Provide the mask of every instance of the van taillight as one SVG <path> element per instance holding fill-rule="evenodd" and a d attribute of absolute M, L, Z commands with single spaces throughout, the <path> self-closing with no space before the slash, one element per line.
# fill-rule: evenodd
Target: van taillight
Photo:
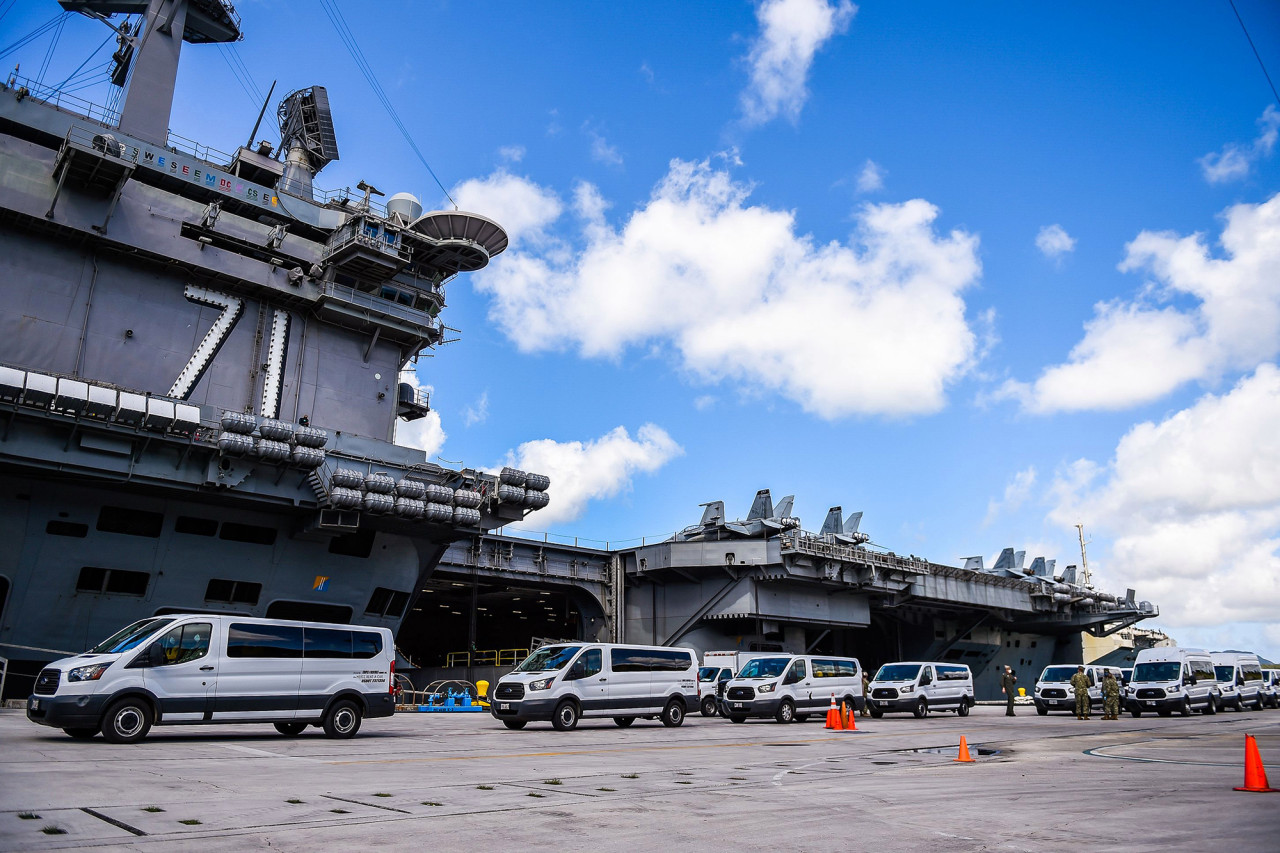
<path fill-rule="evenodd" d="M 390 662 L 389 683 L 389 693 L 394 695 L 395 691 L 395 662 L 394 659 Z"/>

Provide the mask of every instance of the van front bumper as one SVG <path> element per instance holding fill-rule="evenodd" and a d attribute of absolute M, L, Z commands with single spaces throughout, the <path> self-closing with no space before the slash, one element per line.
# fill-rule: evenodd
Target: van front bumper
<path fill-rule="evenodd" d="M 107 696 L 89 694 L 60 696 L 33 695 L 29 696 L 26 709 L 28 719 L 36 723 L 56 728 L 99 728 Z"/>
<path fill-rule="evenodd" d="M 495 719 L 518 721 L 548 721 L 552 718 L 557 699 L 550 698 L 526 698 L 518 700 L 503 700 L 495 699 L 491 700 L 490 708 L 491 714 Z"/>
<path fill-rule="evenodd" d="M 912 711 L 914 710 L 919 697 L 909 693 L 906 697 L 902 696 L 892 699 L 882 699 L 872 698 L 868 700 L 869 707 L 877 711 L 887 712 L 900 711 Z"/>
<path fill-rule="evenodd" d="M 748 700 L 722 700 L 722 706 L 726 715 L 736 717 L 772 717 L 776 714 L 784 696 L 771 696 L 771 697 Z"/>

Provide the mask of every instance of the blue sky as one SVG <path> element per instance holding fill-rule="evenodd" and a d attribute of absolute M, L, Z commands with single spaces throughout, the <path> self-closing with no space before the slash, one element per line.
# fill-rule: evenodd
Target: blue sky
<path fill-rule="evenodd" d="M 1112 592 L 1131 586 L 1163 609 L 1158 622 L 1185 645 L 1252 648 L 1280 660 L 1280 371 L 1280 201 L 1279 106 L 1228 2 L 1043 5 L 775 1 L 702 4 L 337 3 L 376 75 L 430 165 L 459 204 L 505 224 L 513 245 L 485 271 L 450 284 L 446 321 L 461 337 L 418 364 L 419 382 L 432 388 L 435 415 L 400 436 L 445 460 L 483 467 L 510 462 L 552 475 L 552 503 L 521 528 L 611 542 L 664 537 L 699 518 L 699 502 L 725 499 L 729 516 L 744 516 L 757 488 L 796 497 L 795 514 L 816 530 L 830 505 L 865 513 L 862 528 L 881 546 L 947 563 L 1013 546 L 1069 564 L 1080 560 L 1074 523 L 1084 523 L 1096 582 Z M 342 156 L 316 178 L 327 189 L 369 182 L 443 207 L 445 197 L 382 109 L 319 4 L 243 2 L 244 41 L 232 47 L 186 46 L 172 129 L 226 151 L 245 141 L 271 80 L 282 94 L 311 84 L 328 86 Z M 43 77 L 58 84 L 109 34 L 103 25 L 73 16 Z M 1280 7 L 1262 0 L 1236 0 L 1264 63 L 1280 79 Z M 0 2 L 0 45 L 58 14 L 52 2 Z M 51 41 L 48 36 L 3 59 L 36 77 Z M 76 93 L 101 103 L 109 92 L 101 82 Z"/>

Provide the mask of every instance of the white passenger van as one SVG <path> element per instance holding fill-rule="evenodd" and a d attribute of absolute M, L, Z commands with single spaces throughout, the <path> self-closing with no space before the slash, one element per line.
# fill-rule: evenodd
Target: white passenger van
<path fill-rule="evenodd" d="M 972 675 L 968 665 L 937 662 L 896 662 L 882 665 L 869 685 L 871 693 L 868 702 L 871 715 L 879 719 L 887 711 L 912 711 L 917 718 L 925 718 L 931 710 L 953 710 L 960 716 L 967 716 L 975 701 Z"/>
<path fill-rule="evenodd" d="M 512 672 L 501 677 L 490 704 L 491 714 L 511 729 L 522 729 L 529 721 L 550 721 L 556 730 L 573 730 L 581 717 L 611 717 L 620 728 L 630 726 L 637 717 L 658 718 L 669 728 L 681 725 L 688 710 L 698 707 L 698 666 L 693 652 L 689 649 L 582 642 L 547 645 L 536 650 Z"/>
<path fill-rule="evenodd" d="M 393 715 L 394 645 L 389 629 L 221 615 L 178 614 L 144 619 L 130 625 L 83 654 L 53 662 L 39 673 L 27 705 L 27 717 L 35 723 L 60 728 L 74 738 L 87 739 L 100 732 L 109 743 L 140 742 L 154 724 L 271 722 L 280 733 L 295 737 L 309 725 L 322 727 L 329 737 L 348 738 L 356 734 L 363 718 Z"/>
<path fill-rule="evenodd" d="M 1263 671 L 1263 685 L 1264 701 L 1267 706 L 1271 708 L 1280 708 L 1280 669 L 1267 669 Z"/>
<path fill-rule="evenodd" d="M 1125 695 L 1127 708 L 1134 717 L 1140 717 L 1144 711 L 1152 711 L 1167 717 L 1176 711 L 1187 717 L 1196 708 L 1207 714 L 1216 713 L 1219 691 L 1210 655 L 1205 650 L 1174 647 L 1157 647 L 1140 650 L 1136 658 L 1133 676 Z"/>
<path fill-rule="evenodd" d="M 1074 713 L 1076 707 L 1074 690 L 1071 685 L 1071 678 L 1077 673 L 1079 664 L 1060 664 L 1045 667 L 1035 685 L 1033 699 L 1038 715 L 1047 715 L 1050 710 L 1063 710 Z M 1102 707 L 1103 701 L 1101 685 L 1104 674 L 1108 667 L 1085 665 L 1084 669 L 1089 681 L 1089 699 L 1091 711 Z M 1120 672 L 1119 668 L 1110 668 L 1119 681 Z"/>
<path fill-rule="evenodd" d="M 699 670 L 699 707 L 703 716 L 714 716 L 723 702 L 725 686 L 745 663 L 754 658 L 769 656 L 768 652 L 708 651 L 703 653 L 703 665 Z"/>
<path fill-rule="evenodd" d="M 862 669 L 857 659 L 819 655 L 768 654 L 748 661 L 726 687 L 723 706 L 726 716 L 735 723 L 740 723 L 749 717 L 772 717 L 781 723 L 805 720 L 811 714 L 827 712 L 833 695 L 837 704 L 841 702 L 860 710 L 864 704 L 861 679 Z"/>
<path fill-rule="evenodd" d="M 1251 653 L 1225 652 L 1212 652 L 1211 657 L 1220 693 L 1217 708 L 1221 710 L 1229 706 L 1240 712 L 1247 706 L 1255 710 L 1262 710 L 1267 702 L 1263 685 L 1263 674 L 1258 656 Z"/>

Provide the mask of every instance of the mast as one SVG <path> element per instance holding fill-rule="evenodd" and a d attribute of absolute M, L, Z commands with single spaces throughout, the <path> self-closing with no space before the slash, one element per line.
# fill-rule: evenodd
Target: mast
<path fill-rule="evenodd" d="M 1083 534 L 1083 523 L 1078 523 L 1074 526 L 1077 528 L 1080 547 L 1082 558 L 1082 582 L 1085 587 L 1091 587 L 1091 577 L 1087 559 L 1086 544 Z"/>

